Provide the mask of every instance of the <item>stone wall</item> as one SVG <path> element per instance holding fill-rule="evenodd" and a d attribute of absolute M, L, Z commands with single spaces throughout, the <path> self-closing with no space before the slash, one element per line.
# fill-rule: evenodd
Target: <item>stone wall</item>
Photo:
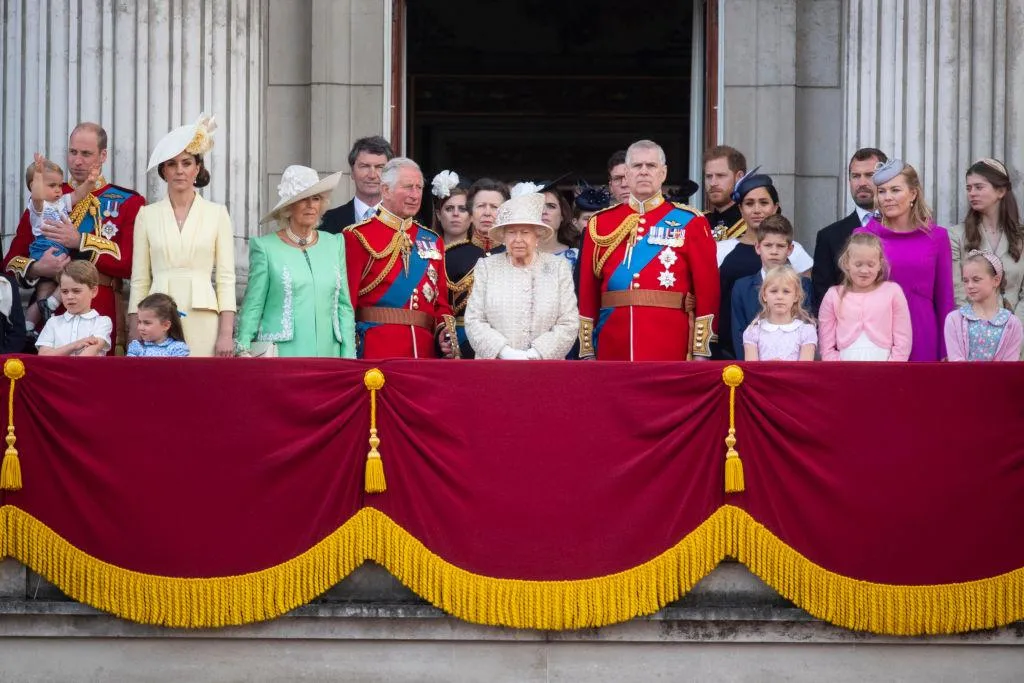
<path fill-rule="evenodd" d="M 377 565 L 364 565 L 314 602 L 274 621 L 242 627 L 196 631 L 170 630 L 129 623 L 67 600 L 55 588 L 11 560 L 0 562 L 0 680 L 24 683 L 70 681 L 77 683 L 190 681 L 244 681 L 256 683 L 290 681 L 455 681 L 520 682 L 655 681 L 790 682 L 933 681 L 1017 681 L 1024 636 L 1024 623 L 998 630 L 946 637 L 922 638 L 879 637 L 842 630 L 814 620 L 788 603 L 739 564 L 724 562 L 681 600 L 651 616 L 608 627 L 567 632 L 546 632 L 479 626 L 453 619 L 424 603 Z"/>

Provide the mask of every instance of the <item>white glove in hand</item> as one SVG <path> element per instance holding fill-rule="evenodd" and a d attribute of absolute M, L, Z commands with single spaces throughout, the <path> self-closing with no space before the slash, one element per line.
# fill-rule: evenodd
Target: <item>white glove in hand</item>
<path fill-rule="evenodd" d="M 540 360 L 541 356 L 535 348 L 531 347 L 526 353 L 527 359 L 532 360 Z"/>
<path fill-rule="evenodd" d="M 498 359 L 513 360 L 528 360 L 528 352 L 516 349 L 506 345 L 498 354 Z"/>

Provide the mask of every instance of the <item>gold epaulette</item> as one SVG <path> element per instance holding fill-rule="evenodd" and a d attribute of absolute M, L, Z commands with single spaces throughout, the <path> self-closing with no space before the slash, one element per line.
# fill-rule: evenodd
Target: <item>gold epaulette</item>
<path fill-rule="evenodd" d="M 110 240 L 95 234 L 87 233 L 82 236 L 80 251 L 89 251 L 93 252 L 92 260 L 94 261 L 104 254 L 108 254 L 117 260 L 120 260 L 121 256 L 119 245 Z"/>
<path fill-rule="evenodd" d="M 373 220 L 372 216 L 363 220 L 344 227 L 342 230 L 344 232 L 352 231 L 356 228 L 366 224 Z"/>
<path fill-rule="evenodd" d="M 682 203 L 676 202 L 671 202 L 675 207 L 681 209 L 688 211 L 698 216 L 704 216 L 705 214 L 697 208 Z"/>

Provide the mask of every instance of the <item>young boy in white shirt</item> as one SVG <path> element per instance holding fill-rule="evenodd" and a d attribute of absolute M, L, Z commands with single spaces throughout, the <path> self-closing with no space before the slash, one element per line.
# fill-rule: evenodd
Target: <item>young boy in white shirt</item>
<path fill-rule="evenodd" d="M 91 262 L 83 260 L 72 260 L 61 272 L 59 280 L 60 295 L 65 308 L 65 314 L 50 318 L 46 323 L 36 342 L 39 355 L 78 356 L 104 356 L 111 346 L 112 322 L 109 317 L 99 315 L 92 307 L 92 301 L 98 292 L 99 274 L 96 268 Z"/>

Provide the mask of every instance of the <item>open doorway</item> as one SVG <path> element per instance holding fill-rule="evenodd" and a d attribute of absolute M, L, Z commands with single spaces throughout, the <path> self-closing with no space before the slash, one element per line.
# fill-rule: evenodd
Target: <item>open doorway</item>
<path fill-rule="evenodd" d="M 403 9 L 405 150 L 422 165 L 427 176 L 448 167 L 469 180 L 486 175 L 509 181 L 552 179 L 571 172 L 566 182 L 606 183 L 606 160 L 615 151 L 640 138 L 652 138 L 665 148 L 670 168 L 670 185 L 686 179 L 690 162 L 694 105 L 691 87 L 694 59 L 694 9 L 692 0 L 661 4 L 659 13 L 636 12 L 620 1 L 592 0 L 586 4 L 554 3 L 544 0 L 492 0 L 488 2 L 405 0 Z"/>

